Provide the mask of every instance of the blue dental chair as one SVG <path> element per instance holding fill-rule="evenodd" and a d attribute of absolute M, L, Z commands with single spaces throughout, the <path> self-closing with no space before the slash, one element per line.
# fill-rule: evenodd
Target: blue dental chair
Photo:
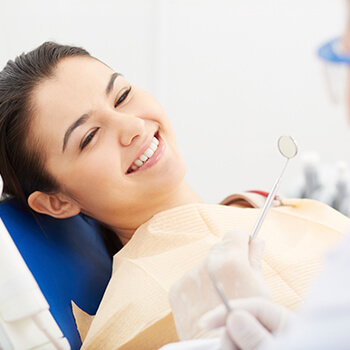
<path fill-rule="evenodd" d="M 0 204 L 0 254 L 0 349 L 8 350 L 37 349 L 77 349 L 81 348 L 81 342 L 72 311 L 71 300 L 87 313 L 93 315 L 95 314 L 111 275 L 112 261 L 101 236 L 98 225 L 92 220 L 84 218 L 80 215 L 72 218 L 61 220 L 42 215 L 35 217 L 30 213 L 22 209 L 19 203 L 13 199 Z M 46 328 L 55 323 L 53 335 Z M 26 266 L 30 269 L 31 274 L 26 271 Z M 38 317 L 37 311 L 42 310 Z M 29 328 L 29 319 L 32 323 Z"/>

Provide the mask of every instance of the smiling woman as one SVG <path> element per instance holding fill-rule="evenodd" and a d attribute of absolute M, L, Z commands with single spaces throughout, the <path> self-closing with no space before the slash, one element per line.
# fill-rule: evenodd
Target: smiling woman
<path fill-rule="evenodd" d="M 59 62 L 52 77 L 44 81 L 33 90 L 32 101 L 35 111 L 30 130 L 30 138 L 36 140 L 44 154 L 46 171 L 53 176 L 59 187 L 58 191 L 49 194 L 39 190 L 29 194 L 28 205 L 36 211 L 60 218 L 68 217 L 81 212 L 105 224 L 117 234 L 124 245 L 130 239 L 134 231 L 157 212 L 192 201 L 199 201 L 199 197 L 193 192 L 191 196 L 184 181 L 185 167 L 184 162 L 178 150 L 171 125 L 163 109 L 156 99 L 136 86 L 132 86 L 123 76 L 114 72 L 107 66 L 96 59 L 84 56 L 65 58 Z M 90 196 L 92 188 L 95 196 Z"/>
<path fill-rule="evenodd" d="M 3 154 L 0 165 L 5 185 L 5 193 L 19 197 L 26 201 L 33 210 L 59 218 L 70 217 L 81 212 L 101 222 L 118 235 L 124 245 L 138 227 L 158 212 L 179 205 L 201 200 L 184 182 L 185 164 L 178 150 L 171 125 L 164 111 L 156 99 L 144 91 L 132 85 L 123 77 L 98 60 L 89 56 L 85 50 L 69 48 L 51 43 L 46 43 L 31 53 L 18 57 L 15 62 L 9 62 L 1 75 L 3 86 L 21 79 L 22 85 L 10 87 L 6 91 L 12 100 L 3 92 L 1 105 L 2 131 L 8 133 L 8 126 L 15 126 L 23 133 L 11 132 L 17 139 L 2 138 Z M 23 107 L 17 105 L 14 111 L 7 110 L 15 101 L 14 92 L 22 96 Z M 36 69 L 30 70 L 35 63 Z M 15 113 L 16 119 L 10 119 Z"/>
<path fill-rule="evenodd" d="M 205 204 L 184 179 L 186 166 L 177 146 L 171 123 L 159 102 L 151 95 L 128 82 L 126 78 L 80 48 L 65 46 L 48 42 L 8 63 L 0 75 L 0 168 L 6 194 L 18 198 L 36 212 L 58 218 L 68 218 L 80 213 L 90 216 L 101 224 L 114 242 L 111 251 L 115 254 L 112 278 L 82 348 L 125 349 L 135 348 L 154 349 L 177 338 L 168 300 L 168 292 L 172 283 L 203 258 L 214 243 L 218 242 L 226 231 L 233 228 L 250 230 L 258 213 L 250 207 L 258 207 L 256 195 L 250 195 L 245 202 L 240 197 L 238 206 L 234 197 L 224 202 L 227 206 Z M 278 276 L 279 269 L 266 270 L 267 282 L 273 297 L 288 307 L 295 307 L 300 301 L 307 284 L 317 269 L 322 251 L 343 232 L 349 223 L 346 218 L 339 218 L 339 225 L 331 229 L 325 224 L 326 243 L 312 235 L 314 220 L 307 224 L 301 210 L 308 212 L 307 206 L 292 202 L 281 205 L 259 234 L 267 240 L 267 261 L 290 268 L 301 268 L 307 271 L 300 280 L 294 272 L 286 277 Z M 301 221 L 304 225 L 298 237 L 286 217 L 289 209 L 293 222 Z M 311 238 L 315 253 L 302 254 L 297 250 Z M 266 288 L 255 285 L 250 290 L 253 295 L 265 293 Z M 276 242 L 273 235 L 277 227 L 284 232 Z M 213 304 L 207 303 L 205 307 L 212 307 L 219 302 L 214 298 Z M 332 238 L 327 234 L 332 230 Z"/>

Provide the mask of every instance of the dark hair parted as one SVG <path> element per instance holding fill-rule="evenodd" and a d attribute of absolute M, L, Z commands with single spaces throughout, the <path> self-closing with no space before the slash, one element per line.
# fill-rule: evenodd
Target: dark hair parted
<path fill-rule="evenodd" d="M 32 102 L 33 92 L 38 85 L 44 81 L 53 77 L 58 63 L 64 58 L 80 56 L 91 56 L 84 48 L 62 45 L 52 42 L 46 42 L 35 49 L 19 56 L 14 60 L 9 60 L 0 74 L 0 172 L 4 185 L 4 195 L 17 198 L 28 210 L 27 198 L 32 192 L 37 191 L 48 193 L 54 193 L 59 190 L 59 186 L 52 175 L 45 170 L 45 155 L 38 141 L 31 137 L 29 139 L 31 123 L 36 109 Z M 103 228 L 102 234 L 112 255 L 122 246 L 115 233 Z"/>

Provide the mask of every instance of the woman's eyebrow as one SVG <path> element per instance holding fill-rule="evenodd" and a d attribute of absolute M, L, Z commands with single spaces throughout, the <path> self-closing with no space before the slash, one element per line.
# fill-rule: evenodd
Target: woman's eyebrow
<path fill-rule="evenodd" d="M 62 151 L 63 152 L 64 152 L 70 136 L 75 129 L 81 125 L 86 122 L 89 117 L 89 115 L 88 114 L 84 114 L 71 125 L 67 130 L 64 136 Z M 112 91 L 115 79 L 122 74 L 118 73 L 113 73 L 110 79 L 106 88 L 106 95 L 108 96 L 110 93 Z"/>
<path fill-rule="evenodd" d="M 70 136 L 75 129 L 84 123 L 88 120 L 89 116 L 88 114 L 84 114 L 71 125 L 67 130 L 64 136 L 62 152 L 64 152 L 68 141 Z"/>
<path fill-rule="evenodd" d="M 108 96 L 110 93 L 113 87 L 115 79 L 122 74 L 118 73 L 113 73 L 111 76 L 111 77 L 106 89 L 106 95 Z"/>

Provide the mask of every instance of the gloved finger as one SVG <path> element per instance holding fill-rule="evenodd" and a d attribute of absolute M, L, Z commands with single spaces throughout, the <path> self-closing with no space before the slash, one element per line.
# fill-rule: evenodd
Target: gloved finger
<path fill-rule="evenodd" d="M 262 258 L 263 253 L 265 245 L 265 241 L 260 238 L 254 238 L 249 244 L 249 258 L 251 266 L 256 270 L 261 270 Z"/>
<path fill-rule="evenodd" d="M 226 328 L 228 333 L 233 341 L 237 344 L 240 349 L 245 350 L 254 350 L 258 347 L 264 342 L 272 338 L 272 335 L 258 322 L 254 316 L 243 310 L 237 310 L 229 315 L 226 322 L 227 327 Z"/>
<path fill-rule="evenodd" d="M 221 327 L 222 327 L 226 324 L 227 311 L 226 307 L 222 304 L 208 312 L 201 317 L 198 322 L 198 327 L 203 330 L 210 330 L 215 329 Z"/>
<path fill-rule="evenodd" d="M 249 313 L 254 317 L 270 331 L 276 332 L 281 326 L 281 321 L 283 321 L 283 327 L 286 323 L 286 321 L 289 317 L 290 312 L 282 306 L 275 304 L 271 301 L 265 298 L 261 297 L 253 297 L 249 298 L 230 300 L 229 304 L 232 310 L 243 310 Z"/>
<path fill-rule="evenodd" d="M 220 338 L 221 350 L 239 350 L 238 346 L 236 345 L 227 332 L 226 328 L 224 328 L 221 333 L 220 336 Z"/>
<path fill-rule="evenodd" d="M 246 311 L 252 315 L 270 331 L 274 332 L 281 328 L 283 328 L 287 322 L 291 314 L 291 312 L 279 305 L 275 304 L 269 300 L 261 297 L 253 297 L 251 298 L 237 299 L 229 301 L 230 306 L 233 311 L 242 310 Z M 224 326 L 227 318 L 227 308 L 222 304 L 204 314 L 199 320 L 198 325 L 199 328 L 205 330 L 212 330 Z"/>
<path fill-rule="evenodd" d="M 205 264 L 207 269 L 209 269 L 214 274 L 223 270 L 225 270 L 225 266 L 230 266 L 235 269 L 238 269 L 242 264 L 242 259 L 247 259 L 244 261 L 248 261 L 249 249 L 249 237 L 247 233 L 242 231 L 228 231 L 224 236 L 221 242 L 217 243 L 211 249 L 205 260 Z"/>
<path fill-rule="evenodd" d="M 248 232 L 237 230 L 231 230 L 227 232 L 226 232 L 224 236 L 223 235 L 222 243 L 228 246 L 241 249 L 244 248 L 244 249 L 248 248 L 249 236 Z"/>

